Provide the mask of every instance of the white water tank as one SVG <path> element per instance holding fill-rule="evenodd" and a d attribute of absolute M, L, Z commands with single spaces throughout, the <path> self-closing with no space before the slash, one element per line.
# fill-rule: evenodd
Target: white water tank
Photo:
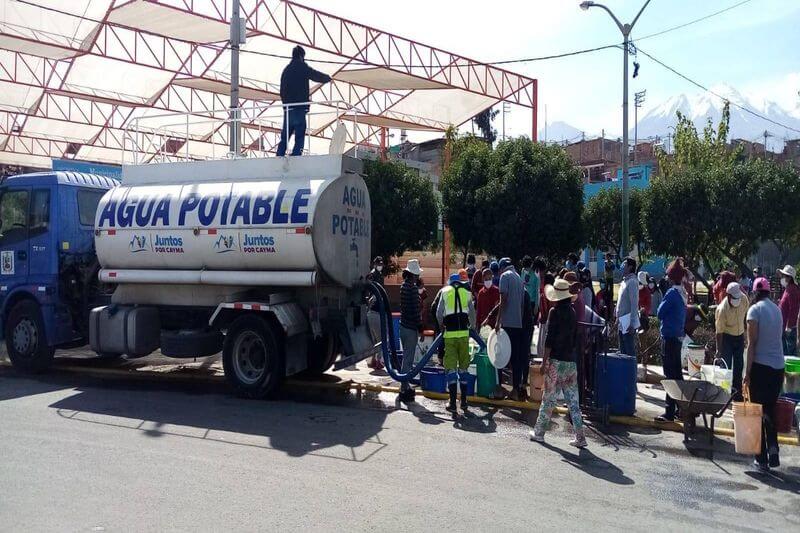
<path fill-rule="evenodd" d="M 139 283 L 207 283 L 248 284 L 248 279 L 270 281 L 261 284 L 275 285 L 274 280 L 310 279 L 315 283 L 351 286 L 365 277 L 369 269 L 371 225 L 369 193 L 361 176 L 362 163 L 358 160 L 339 155 L 246 159 L 141 165 L 123 168 L 122 185 L 109 191 L 100 201 L 95 222 L 95 242 L 102 278 L 108 281 Z"/>

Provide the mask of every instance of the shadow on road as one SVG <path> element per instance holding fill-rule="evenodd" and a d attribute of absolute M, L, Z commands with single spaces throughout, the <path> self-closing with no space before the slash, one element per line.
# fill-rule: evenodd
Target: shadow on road
<path fill-rule="evenodd" d="M 634 480 L 626 476 L 621 469 L 612 463 L 601 458 L 592 453 L 588 448 L 580 449 L 577 454 L 561 449 L 546 442 L 541 444 L 545 448 L 558 453 L 562 456 L 564 462 L 580 470 L 593 477 L 618 485 L 634 485 Z"/>
<path fill-rule="evenodd" d="M 173 383 L 165 390 L 155 384 L 138 382 L 134 385 L 123 382 L 72 377 L 37 376 L 36 380 L 16 379 L 0 391 L 0 400 L 67 389 L 75 389 L 75 393 L 50 405 L 62 418 L 81 423 L 96 424 L 137 432 L 146 438 L 177 437 L 199 439 L 228 446 L 245 446 L 282 451 L 292 457 L 311 455 L 334 459 L 358 462 L 366 461 L 387 446 L 378 436 L 389 412 L 384 409 L 349 409 L 340 397 L 333 401 L 346 406 L 304 403 L 308 398 L 288 392 L 281 400 L 268 401 L 246 400 L 229 396 L 211 386 L 179 386 Z"/>

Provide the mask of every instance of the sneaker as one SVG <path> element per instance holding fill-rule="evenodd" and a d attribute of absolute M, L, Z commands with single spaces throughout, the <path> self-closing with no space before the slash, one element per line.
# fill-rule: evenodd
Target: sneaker
<path fill-rule="evenodd" d="M 674 416 L 670 416 L 666 414 L 662 415 L 660 415 L 656 417 L 655 416 L 655 421 L 660 422 L 674 422 L 675 418 Z"/>
<path fill-rule="evenodd" d="M 586 440 L 585 437 L 576 437 L 568 443 L 570 444 L 568 445 L 581 449 L 585 448 L 589 445 L 588 444 Z"/>
<path fill-rule="evenodd" d="M 758 461 L 758 459 L 754 459 L 753 464 L 753 466 L 758 472 L 765 473 L 769 472 L 769 466 Z"/>
<path fill-rule="evenodd" d="M 534 431 L 530 431 L 529 434 L 530 440 L 536 442 L 540 443 L 544 443 L 545 439 L 544 438 L 544 434 L 539 434 Z"/>
<path fill-rule="evenodd" d="M 446 407 L 446 411 L 453 413 L 456 413 L 457 411 L 456 405 L 454 404 L 448 404 Z"/>

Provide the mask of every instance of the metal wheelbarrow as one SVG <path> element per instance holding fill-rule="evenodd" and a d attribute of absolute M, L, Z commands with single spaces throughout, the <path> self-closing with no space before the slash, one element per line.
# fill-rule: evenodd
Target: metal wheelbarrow
<path fill-rule="evenodd" d="M 690 433 L 694 430 L 696 416 L 702 415 L 705 427 L 710 432 L 709 443 L 713 445 L 714 428 L 715 420 L 723 415 L 732 403 L 735 391 L 729 393 L 720 387 L 707 381 L 697 380 L 662 380 L 661 384 L 667 394 L 677 402 L 680 410 L 684 433 L 684 442 L 688 442 Z M 707 416 L 711 416 L 711 422 L 709 427 Z"/>

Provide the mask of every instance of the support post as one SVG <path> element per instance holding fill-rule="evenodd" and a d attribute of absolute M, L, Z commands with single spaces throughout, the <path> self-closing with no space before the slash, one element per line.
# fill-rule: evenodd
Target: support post
<path fill-rule="evenodd" d="M 241 32 L 240 27 L 240 4 L 239 0 L 232 0 L 232 5 L 230 27 L 231 65 L 230 100 L 230 109 L 229 118 L 230 122 L 229 149 L 234 158 L 239 156 L 240 152 L 240 125 L 239 92 L 239 62 L 240 36 Z"/>

